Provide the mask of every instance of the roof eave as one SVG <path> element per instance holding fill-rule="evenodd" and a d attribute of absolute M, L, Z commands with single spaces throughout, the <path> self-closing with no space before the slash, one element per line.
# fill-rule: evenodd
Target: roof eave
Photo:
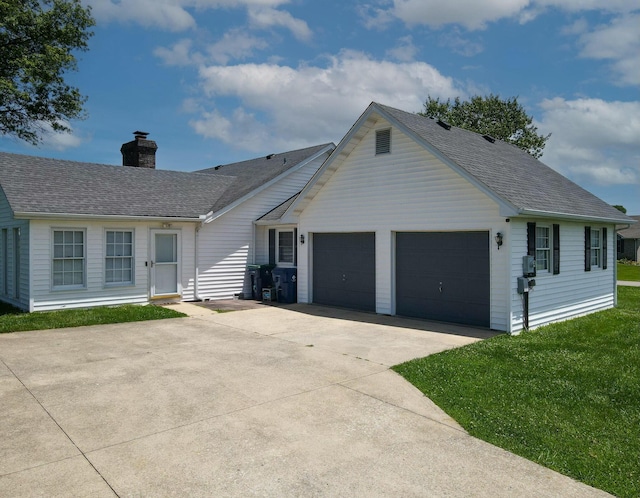
<path fill-rule="evenodd" d="M 210 223 L 214 221 L 235 208 L 254 197 L 267 188 L 273 185 L 289 175 L 299 170 L 311 162 L 327 152 L 331 151 L 336 147 L 332 144 L 331 143 L 314 154 L 297 163 L 294 167 L 290 168 L 268 182 L 253 190 L 247 194 L 221 209 L 214 212 L 212 211 L 207 214 L 204 223 Z"/>
<path fill-rule="evenodd" d="M 74 220 L 81 219 L 88 219 L 103 220 L 112 219 L 122 221 L 143 221 L 166 222 L 199 222 L 203 221 L 202 216 L 196 217 L 181 217 L 159 216 L 127 215 L 101 215 L 93 214 L 71 213 L 20 212 L 15 212 L 13 218 L 20 219 L 70 219 Z"/>
<path fill-rule="evenodd" d="M 583 221 L 620 224 L 630 224 L 637 222 L 634 220 L 630 220 L 627 218 L 617 218 L 604 216 L 584 215 L 538 210 L 520 209 L 518 215 L 523 216 L 543 218 L 553 218 L 570 220 Z"/>

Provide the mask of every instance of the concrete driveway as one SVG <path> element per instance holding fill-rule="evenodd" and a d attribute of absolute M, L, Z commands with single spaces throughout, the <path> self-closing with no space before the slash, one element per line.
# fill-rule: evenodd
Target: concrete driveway
<path fill-rule="evenodd" d="M 295 304 L 287 308 L 272 307 L 222 314 L 209 314 L 204 310 L 190 318 L 0 335 L 0 496 L 463 496 L 522 497 L 556 496 L 569 497 L 608 496 L 600 492 L 472 437 L 388 367 L 401 361 L 472 342 L 487 334 L 482 331 Z"/>

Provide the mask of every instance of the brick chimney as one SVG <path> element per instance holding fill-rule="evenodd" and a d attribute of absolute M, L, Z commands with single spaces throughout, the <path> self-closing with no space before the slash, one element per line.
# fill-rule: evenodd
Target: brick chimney
<path fill-rule="evenodd" d="M 134 141 L 123 144 L 120 150 L 123 157 L 123 166 L 129 166 L 155 169 L 155 155 L 158 147 L 155 141 L 146 139 L 149 133 L 140 131 L 134 131 Z"/>

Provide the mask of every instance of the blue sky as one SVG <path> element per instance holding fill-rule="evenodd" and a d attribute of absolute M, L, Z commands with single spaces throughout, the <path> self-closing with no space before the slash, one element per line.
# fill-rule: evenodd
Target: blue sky
<path fill-rule="evenodd" d="M 428 95 L 445 99 L 492 93 L 505 97 L 517 96 L 542 133 L 552 133 L 541 160 L 611 204 L 623 204 L 631 214 L 640 214 L 640 0 L 341 0 L 89 0 L 97 25 L 88 52 L 80 54 L 79 71 L 68 77 L 87 97 L 88 119 L 71 123 L 73 134 L 49 134 L 38 149 L 8 138 L 0 138 L 0 150 L 84 161 L 121 164 L 120 146 L 137 130 L 147 131 L 158 144 L 157 168 L 189 171 L 329 141 L 338 142 L 372 100 L 408 111 L 420 111 Z"/>

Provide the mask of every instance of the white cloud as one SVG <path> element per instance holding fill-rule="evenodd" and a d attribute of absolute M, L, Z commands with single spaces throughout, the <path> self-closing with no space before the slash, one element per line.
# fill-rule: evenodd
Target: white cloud
<path fill-rule="evenodd" d="M 161 0 L 123 0 L 119 1 L 107 0 L 94 0 L 89 2 L 92 7 L 92 14 L 101 22 L 133 22 L 146 27 L 155 27 L 172 31 L 183 31 L 195 27 L 196 23 L 194 18 L 184 8 L 181 1 Z"/>
<path fill-rule="evenodd" d="M 483 45 L 478 42 L 472 41 L 464 37 L 460 34 L 460 30 L 456 26 L 450 32 L 442 34 L 439 38 L 438 46 L 446 47 L 458 54 L 467 57 L 471 57 L 481 53 L 484 49 Z"/>
<path fill-rule="evenodd" d="M 428 94 L 435 97 L 450 98 L 464 94 L 451 79 L 444 76 L 431 66 L 423 62 L 397 63 L 374 60 L 360 52 L 344 51 L 330 58 L 327 67 L 303 65 L 296 68 L 271 64 L 247 64 L 231 66 L 211 66 L 201 68 L 202 87 L 207 97 L 213 99 L 212 110 L 204 111 L 190 123 L 199 134 L 254 151 L 276 148 L 290 148 L 328 141 L 338 141 L 372 100 L 411 111 L 420 111 Z M 234 98 L 242 103 L 233 111 L 225 113 L 214 104 L 217 97 Z M 245 109 L 251 109 L 255 114 L 248 113 Z"/>
<path fill-rule="evenodd" d="M 158 47 L 153 51 L 154 55 L 160 58 L 165 64 L 173 66 L 185 66 L 197 63 L 201 60 L 201 54 L 193 53 L 192 50 L 192 41 L 189 39 L 182 39 L 169 48 L 162 47 Z"/>
<path fill-rule="evenodd" d="M 41 142 L 44 147 L 60 151 L 80 146 L 82 143 L 82 138 L 75 134 L 74 130 L 67 121 L 61 121 L 61 124 L 72 130 L 69 132 L 62 132 L 54 131 L 51 125 L 46 122 L 41 122 L 37 125 L 40 131 Z"/>
<path fill-rule="evenodd" d="M 397 46 L 391 49 L 387 50 L 387 55 L 399 61 L 404 62 L 409 62 L 414 60 L 416 55 L 418 53 L 418 49 L 413 43 L 412 36 L 406 36 L 399 39 Z"/>
<path fill-rule="evenodd" d="M 288 12 L 268 7 L 254 8 L 248 10 L 250 24 L 257 27 L 266 28 L 273 26 L 279 26 L 287 28 L 298 40 L 305 41 L 311 40 L 312 32 L 305 21 L 295 18 Z"/>
<path fill-rule="evenodd" d="M 590 32 L 583 32 L 578 40 L 582 48 L 580 55 L 586 58 L 612 60 L 612 68 L 617 78 L 618 83 L 629 85 L 640 85 L 640 14 L 627 14 L 627 15 L 615 18 L 608 24 L 598 26 Z"/>
<path fill-rule="evenodd" d="M 132 22 L 147 27 L 152 27 L 174 31 L 183 31 L 196 27 L 196 20 L 188 9 L 201 11 L 224 8 L 244 8 L 264 10 L 274 9 L 289 2 L 289 0 L 82 0 L 86 4 L 91 5 L 93 14 L 99 22 L 116 22 L 127 23 Z M 280 13 L 280 24 L 288 27 L 298 33 L 304 32 L 300 24 L 305 22 L 293 18 L 285 12 L 275 11 Z M 287 15 L 291 18 L 286 20 Z"/>
<path fill-rule="evenodd" d="M 609 102 L 598 99 L 565 100 L 560 97 L 543 101 L 540 105 L 543 111 L 542 120 L 536 123 L 542 133 L 552 133 L 544 152 L 543 161 L 563 173 L 573 177 L 578 177 L 600 185 L 625 184 L 640 184 L 640 102 Z"/>
<path fill-rule="evenodd" d="M 444 3 L 440 0 L 395 0 L 392 13 L 408 25 L 425 24 L 435 28 L 448 24 L 459 24 L 471 30 L 484 29 L 487 23 L 499 19 L 516 15 L 529 5 L 530 0 L 489 0 L 481 2 L 474 0 L 448 0 Z"/>
<path fill-rule="evenodd" d="M 628 13 L 640 8 L 640 0 L 482 0 L 448 0 L 444 3 L 440 0 L 393 0 L 393 6 L 385 8 L 367 6 L 359 9 L 367 27 L 383 27 L 389 24 L 392 18 L 398 18 L 409 26 L 424 25 L 436 28 L 446 25 L 459 25 L 471 30 L 485 29 L 488 23 L 507 18 L 516 18 L 522 23 L 530 22 L 550 7 L 572 13 L 593 10 L 616 13 Z"/>
<path fill-rule="evenodd" d="M 241 59 L 252 56 L 256 49 L 261 50 L 267 48 L 268 44 L 265 40 L 255 37 L 249 34 L 243 29 L 237 28 L 229 31 L 224 34 L 222 39 L 207 48 L 207 52 L 211 61 L 222 64 L 226 64 L 232 59 Z"/>

